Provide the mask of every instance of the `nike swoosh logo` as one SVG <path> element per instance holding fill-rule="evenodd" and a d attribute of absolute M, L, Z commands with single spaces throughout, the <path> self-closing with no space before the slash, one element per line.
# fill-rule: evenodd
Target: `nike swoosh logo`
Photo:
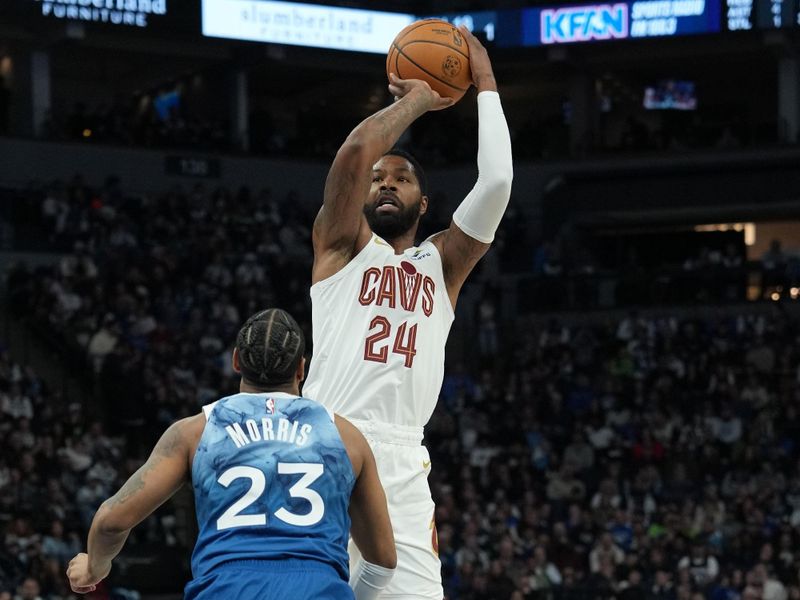
<path fill-rule="evenodd" d="M 430 466 L 431 465 L 431 461 L 423 461 L 423 469 L 427 470 Z"/>

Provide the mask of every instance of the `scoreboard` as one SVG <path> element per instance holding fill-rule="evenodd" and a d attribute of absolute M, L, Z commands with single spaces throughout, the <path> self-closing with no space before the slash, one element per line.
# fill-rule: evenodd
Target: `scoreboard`
<path fill-rule="evenodd" d="M 800 27 L 800 0 L 620 0 L 609 2 L 586 2 L 564 3 L 519 9 L 436 15 L 457 25 L 464 24 L 484 36 L 484 40 L 499 47 L 537 46 L 558 44 L 708 34 L 730 31 Z"/>
<path fill-rule="evenodd" d="M 796 0 L 725 0 L 724 15 L 725 29 L 729 31 L 735 31 L 757 29 L 774 29 L 787 28 L 800 25 L 800 2 Z"/>
<path fill-rule="evenodd" d="M 552 0 L 548 3 L 520 8 L 423 15 L 280 0 L 201 0 L 199 4 L 177 0 L 0 0 L 0 20 L 28 22 L 35 25 L 60 21 L 79 21 L 95 26 L 136 31 L 146 30 L 155 35 L 175 33 L 225 39 L 315 47 L 357 52 L 386 53 L 388 43 L 403 27 L 419 18 L 438 17 L 457 25 L 466 25 L 485 42 L 497 47 L 512 48 L 707 34 L 800 27 L 800 0 L 572 0 Z"/>

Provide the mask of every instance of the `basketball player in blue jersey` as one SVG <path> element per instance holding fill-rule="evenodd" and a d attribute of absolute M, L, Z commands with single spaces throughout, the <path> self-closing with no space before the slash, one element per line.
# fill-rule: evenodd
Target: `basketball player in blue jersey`
<path fill-rule="evenodd" d="M 429 207 L 424 174 L 419 164 L 408 154 L 391 149 L 406 128 L 423 113 L 448 107 L 453 101 L 441 98 L 424 81 L 391 79 L 390 90 L 397 101 L 357 125 L 338 152 L 327 177 L 323 203 L 313 227 L 314 258 L 311 293 L 314 340 L 314 355 L 303 393 L 349 419 L 370 441 L 386 493 L 397 546 L 397 572 L 381 598 L 441 600 L 443 595 L 432 500 L 427 478 L 432 462 L 422 443 L 423 430 L 437 403 L 443 377 L 445 346 L 459 292 L 469 273 L 489 248 L 509 200 L 513 172 L 510 138 L 487 51 L 468 30 L 452 28 L 455 41 L 468 44 L 473 84 L 477 87 L 478 137 L 478 181 L 455 212 L 449 228 L 414 246 L 419 219 Z M 351 566 L 359 564 L 358 549 L 351 548 Z"/>
<path fill-rule="evenodd" d="M 192 600 L 231 599 L 265 600 L 346 599 L 367 600 L 376 598 L 392 577 L 396 561 L 395 545 L 384 494 L 370 447 L 355 427 L 316 402 L 300 397 L 298 391 L 304 372 L 304 341 L 301 329 L 289 314 L 277 308 L 254 314 L 240 330 L 233 356 L 233 369 L 242 375 L 239 393 L 204 407 L 201 414 L 175 422 L 162 436 L 146 463 L 96 513 L 89 533 L 88 552 L 77 555 L 70 563 L 67 572 L 73 592 L 88 593 L 109 573 L 113 558 L 120 552 L 131 529 L 174 494 L 188 478 L 193 484 L 199 532 L 192 558 L 193 579 L 186 585 L 185 598 Z M 368 561 L 349 577 L 347 546 L 349 532 Z"/>

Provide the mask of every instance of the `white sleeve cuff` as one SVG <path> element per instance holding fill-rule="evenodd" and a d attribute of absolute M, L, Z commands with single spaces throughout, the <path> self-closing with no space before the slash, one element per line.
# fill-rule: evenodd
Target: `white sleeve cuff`
<path fill-rule="evenodd" d="M 395 569 L 390 569 L 374 564 L 362 559 L 354 571 L 351 575 L 350 585 L 354 592 L 355 600 L 374 600 L 378 598 L 380 594 L 388 585 L 394 575 Z"/>

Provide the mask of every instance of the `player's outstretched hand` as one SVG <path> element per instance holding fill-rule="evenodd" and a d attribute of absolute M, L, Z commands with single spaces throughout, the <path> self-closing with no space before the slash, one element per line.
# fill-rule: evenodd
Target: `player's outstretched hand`
<path fill-rule="evenodd" d="M 66 573 L 69 580 L 72 591 L 81 594 L 85 594 L 95 590 L 98 583 L 107 576 L 110 569 L 100 576 L 89 573 L 89 563 L 88 554 L 84 553 L 79 553 L 70 562 Z"/>
<path fill-rule="evenodd" d="M 497 91 L 497 87 L 490 59 L 485 48 L 466 26 L 460 25 L 459 29 L 468 45 L 470 53 L 470 65 L 473 83 L 479 92 L 484 91 Z"/>
<path fill-rule="evenodd" d="M 389 89 L 396 101 L 410 94 L 419 94 L 423 96 L 429 104 L 429 111 L 441 110 L 452 106 L 455 101 L 451 98 L 442 98 L 436 91 L 432 90 L 429 84 L 425 81 L 414 79 L 408 79 L 404 80 L 397 77 L 393 72 L 389 76 L 390 80 Z"/>

